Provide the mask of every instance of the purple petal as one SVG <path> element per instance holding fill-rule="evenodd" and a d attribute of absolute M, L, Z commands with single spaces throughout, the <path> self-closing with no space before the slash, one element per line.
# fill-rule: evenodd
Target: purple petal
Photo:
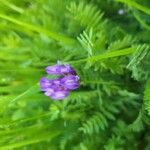
<path fill-rule="evenodd" d="M 76 75 L 76 73 L 74 69 L 69 65 L 68 64 L 62 65 L 56 64 L 58 65 L 50 66 L 46 67 L 46 72 L 49 74 L 55 74 L 62 75 L 69 74 Z"/>
<path fill-rule="evenodd" d="M 57 91 L 55 92 L 50 96 L 52 99 L 59 100 L 63 99 L 69 95 L 69 91 L 64 90 L 62 91 Z"/>
<path fill-rule="evenodd" d="M 50 66 L 46 67 L 46 72 L 49 74 L 60 74 L 60 70 L 59 72 L 61 66 L 59 65 L 53 65 L 55 66 Z"/>
<path fill-rule="evenodd" d="M 54 89 L 50 88 L 46 90 L 48 91 L 45 92 L 45 95 L 51 97 L 51 95 L 55 92 Z"/>
<path fill-rule="evenodd" d="M 73 90 L 78 88 L 79 86 L 79 77 L 76 75 L 77 76 L 73 75 L 67 75 L 69 76 L 65 76 L 65 77 L 61 79 L 61 85 L 66 88 L 70 90 Z"/>
<path fill-rule="evenodd" d="M 61 79 L 59 78 L 57 79 L 52 80 L 52 83 L 55 85 L 60 85 L 61 81 Z"/>
<path fill-rule="evenodd" d="M 45 93 L 46 96 L 48 96 L 53 99 L 58 100 L 63 99 L 68 96 L 69 92 L 70 91 L 62 87 L 58 86 L 54 86 L 56 85 L 52 86 L 51 88 L 47 89 L 47 91 Z"/>
<path fill-rule="evenodd" d="M 46 91 L 50 88 L 52 88 L 60 86 L 61 79 L 56 79 L 50 80 L 44 77 L 42 79 L 41 77 L 40 83 L 41 89 L 42 91 Z"/>
<path fill-rule="evenodd" d="M 50 80 L 44 77 L 40 80 L 40 82 L 41 90 L 45 92 L 45 95 L 51 97 L 53 99 L 59 99 L 57 100 L 64 99 L 67 95 L 68 97 L 69 91 L 69 90 L 62 86 L 61 87 L 60 81 L 61 83 L 61 79 L 58 79 Z"/>
<path fill-rule="evenodd" d="M 53 84 L 52 81 L 47 79 L 48 78 L 42 77 L 44 78 L 41 78 L 40 82 L 40 86 L 42 91 L 47 91 L 47 89 L 49 89 L 52 85 Z"/>
<path fill-rule="evenodd" d="M 60 69 L 61 74 L 65 74 L 76 75 L 76 72 L 75 71 L 70 65 L 66 64 L 64 65 L 62 65 Z"/>

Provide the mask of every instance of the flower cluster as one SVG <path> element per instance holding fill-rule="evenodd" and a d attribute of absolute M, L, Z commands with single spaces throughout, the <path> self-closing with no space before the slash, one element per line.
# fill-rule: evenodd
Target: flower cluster
<path fill-rule="evenodd" d="M 51 80 L 44 77 L 40 80 L 40 82 L 41 90 L 44 91 L 45 95 L 51 97 L 52 99 L 56 99 L 59 100 L 64 98 L 69 95 L 69 92 L 78 88 L 79 86 L 79 78 L 76 73 L 74 69 L 69 65 L 67 64 L 63 65 L 57 64 L 58 65 L 50 66 L 46 67 L 46 71 L 49 75 L 50 74 L 60 75 L 60 78 Z"/>

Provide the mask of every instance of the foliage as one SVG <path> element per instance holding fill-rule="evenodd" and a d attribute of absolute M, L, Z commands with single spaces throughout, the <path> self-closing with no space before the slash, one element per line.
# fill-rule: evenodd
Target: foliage
<path fill-rule="evenodd" d="M 8 1 L 0 0 L 0 42 L 0 140 L 0 150 L 94 150 L 102 149 L 107 150 L 136 150 L 140 149 L 149 150 L 150 146 L 149 130 L 150 120 L 150 40 L 149 36 L 150 28 L 150 24 L 149 20 L 150 16 L 150 2 L 147 0 L 44 0 L 35 0 L 31 1 L 27 0 L 6 0 Z M 38 82 L 41 77 L 45 75 L 44 67 L 55 64 L 58 61 L 71 64 L 75 69 L 80 77 L 80 88 L 72 93 L 65 99 L 61 101 L 55 101 L 46 96 L 40 91 Z"/>

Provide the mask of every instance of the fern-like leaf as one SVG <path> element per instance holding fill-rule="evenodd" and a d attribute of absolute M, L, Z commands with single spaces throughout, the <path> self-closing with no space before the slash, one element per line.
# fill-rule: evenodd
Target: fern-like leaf
<path fill-rule="evenodd" d="M 145 87 L 144 96 L 144 102 L 145 108 L 148 112 L 149 116 L 150 114 L 150 80 L 149 80 L 146 85 Z"/>
<path fill-rule="evenodd" d="M 100 28 L 103 15 L 103 13 L 96 8 L 96 7 L 91 4 L 85 5 L 85 3 L 83 2 L 81 2 L 78 4 L 74 2 L 73 1 L 70 5 L 70 6 L 67 7 L 68 9 L 74 17 L 74 19 L 78 21 L 81 25 L 82 26 L 86 28 L 87 29 L 94 28 L 92 29 L 96 30 Z"/>
<path fill-rule="evenodd" d="M 146 55 L 149 51 L 150 48 L 149 45 L 144 44 L 142 45 L 138 45 L 136 48 L 136 50 L 134 54 L 133 53 L 133 57 L 127 67 L 128 68 L 138 65 L 141 61 Z"/>
<path fill-rule="evenodd" d="M 127 35 L 122 39 L 120 39 L 113 42 L 109 45 L 108 50 L 115 50 L 127 47 L 131 46 L 131 45 L 135 40 L 132 36 L 128 35 Z"/>
<path fill-rule="evenodd" d="M 99 133 L 100 130 L 105 130 L 105 128 L 106 128 L 108 124 L 106 119 L 104 115 L 101 113 L 96 113 L 96 114 L 91 117 L 91 118 L 86 121 L 86 123 L 84 123 L 82 127 L 78 129 L 80 130 L 87 134 Z"/>
<path fill-rule="evenodd" d="M 132 131 L 138 132 L 142 130 L 144 126 L 143 127 L 142 115 L 142 111 L 140 111 L 138 116 L 134 122 L 130 125 L 129 124 L 129 129 L 134 130 Z"/>
<path fill-rule="evenodd" d="M 82 35 L 81 33 L 79 37 L 77 37 L 78 40 L 81 44 L 86 50 L 87 51 L 89 56 L 91 56 L 93 54 L 92 50 L 93 52 L 92 47 L 93 49 L 92 35 L 92 28 L 89 32 L 89 34 L 85 31 L 84 30 Z"/>

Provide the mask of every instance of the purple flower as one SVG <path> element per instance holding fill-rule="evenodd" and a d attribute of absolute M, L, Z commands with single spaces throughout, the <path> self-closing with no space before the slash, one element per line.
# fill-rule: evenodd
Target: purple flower
<path fill-rule="evenodd" d="M 70 90 L 73 90 L 78 88 L 79 86 L 79 77 L 76 75 L 77 76 L 73 75 L 69 75 L 65 76 L 65 77 L 61 79 L 61 85 L 62 85 L 66 88 Z"/>
<path fill-rule="evenodd" d="M 69 90 L 68 90 L 63 87 L 53 87 L 55 86 L 51 87 L 47 90 L 46 89 L 45 95 L 51 97 L 53 99 L 59 100 L 63 99 L 69 95 Z"/>
<path fill-rule="evenodd" d="M 48 80 L 48 79 L 44 77 L 42 78 L 41 78 L 40 82 L 41 90 L 43 91 L 47 91 L 52 85 L 52 80 Z"/>
<path fill-rule="evenodd" d="M 56 99 L 58 100 L 63 99 L 68 96 L 70 91 L 77 89 L 79 86 L 79 78 L 74 70 L 71 66 L 67 64 L 68 65 L 61 65 L 49 66 L 46 68 L 46 72 L 49 74 L 54 74 L 63 75 L 65 76 L 57 79 L 50 79 L 52 80 L 45 78 L 46 77 L 41 78 L 40 83 L 41 91 L 44 91 L 45 95 L 51 97 L 52 99 Z"/>
<path fill-rule="evenodd" d="M 57 64 L 58 65 L 50 66 L 46 67 L 46 72 L 49 74 L 53 74 L 64 75 L 73 74 L 71 75 L 76 75 L 76 73 L 74 69 L 69 65 L 67 64 L 63 65 Z"/>
<path fill-rule="evenodd" d="M 44 79 L 43 77 L 40 81 L 41 90 L 45 92 L 45 95 L 50 97 L 54 99 L 62 99 L 66 97 L 67 95 L 68 97 L 69 91 L 69 90 L 61 85 L 60 83 L 61 79 L 58 79 L 50 80 L 44 77 Z"/>

